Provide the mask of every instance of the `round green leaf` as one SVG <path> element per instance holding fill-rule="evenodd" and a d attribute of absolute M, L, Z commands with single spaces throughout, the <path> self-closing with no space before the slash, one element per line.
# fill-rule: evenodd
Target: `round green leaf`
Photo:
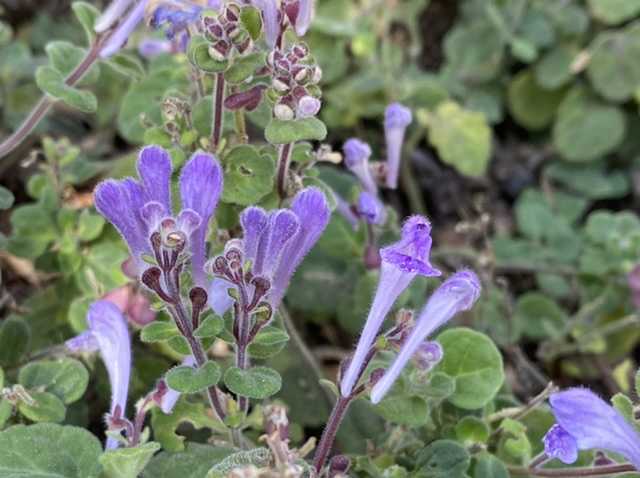
<path fill-rule="evenodd" d="M 0 433 L 0 476 L 7 478 L 43 477 L 50 478 L 98 478 L 101 468 L 98 460 L 103 451 L 100 443 L 97 438 L 87 431 L 78 427 L 49 424 L 37 424 L 29 426 L 19 425 L 11 427 Z"/>
<path fill-rule="evenodd" d="M 199 338 L 212 337 L 216 337 L 223 330 L 224 326 L 224 321 L 221 316 L 213 315 L 205 318 L 205 319 L 194 332 L 194 336 Z"/>
<path fill-rule="evenodd" d="M 83 364 L 76 360 L 71 358 L 65 358 L 57 360 L 33 362 L 21 368 L 18 380 L 27 390 L 42 389 L 55 395 L 62 400 L 66 405 L 76 401 L 82 397 L 87 387 L 89 379 L 89 374 Z"/>
<path fill-rule="evenodd" d="M 483 454 L 476 458 L 476 463 L 474 469 L 473 478 L 510 478 L 509 472 L 503 462 L 494 456 L 484 452 Z"/>
<path fill-rule="evenodd" d="M 456 425 L 455 430 L 457 439 L 464 444 L 485 443 L 489 439 L 490 430 L 487 424 L 482 420 L 473 416 L 464 416 Z"/>
<path fill-rule="evenodd" d="M 166 376 L 166 380 L 169 387 L 176 391 L 183 393 L 195 393 L 206 389 L 211 386 L 217 384 L 221 376 L 221 371 L 219 365 L 212 361 L 208 361 L 201 367 L 196 368 L 188 366 L 181 366 L 171 369 Z"/>
<path fill-rule="evenodd" d="M 251 37 L 254 42 L 259 38 L 262 31 L 262 18 L 260 10 L 252 6 L 247 6 L 242 9 L 240 17 L 241 22 L 244 27 L 247 31 Z"/>
<path fill-rule="evenodd" d="M 197 443 L 186 443 L 186 449 L 180 453 L 172 453 L 164 451 L 153 457 L 151 461 L 144 471 L 142 477 L 145 478 L 200 478 L 204 477 L 210 468 L 221 461 L 234 451 L 230 448 L 218 447 Z"/>
<path fill-rule="evenodd" d="M 314 117 L 295 120 L 287 120 L 271 119 L 265 130 L 265 137 L 268 142 L 275 145 L 293 143 L 298 141 L 313 140 L 325 140 L 327 133 L 326 125 L 320 120 Z"/>
<path fill-rule="evenodd" d="M 0 210 L 4 210 L 8 209 L 13 205 L 14 201 L 14 196 L 12 192 L 6 188 L 0 185 Z"/>
<path fill-rule="evenodd" d="M 56 99 L 64 102 L 68 105 L 83 112 L 90 113 L 94 113 L 97 109 L 97 97 L 91 92 L 77 89 L 65 84 L 63 74 L 51 67 L 47 66 L 41 66 L 36 71 L 36 83 L 41 90 Z"/>
<path fill-rule="evenodd" d="M 542 339 L 556 336 L 561 333 L 568 319 L 567 314 L 551 299 L 542 294 L 535 292 L 530 292 L 519 297 L 515 309 L 515 318 L 523 333 L 529 337 L 535 339 Z"/>
<path fill-rule="evenodd" d="M 254 340 L 249 346 L 249 352 L 251 357 L 262 359 L 270 357 L 280 352 L 285 346 L 289 339 L 289 335 L 283 330 L 274 326 L 267 326 L 256 336 Z"/>
<path fill-rule="evenodd" d="M 535 75 L 535 79 L 538 85 L 548 90 L 554 90 L 563 86 L 571 81 L 573 74 L 571 70 L 571 65 L 579 52 L 579 48 L 572 44 L 559 44 L 544 55 L 534 67 Z"/>
<path fill-rule="evenodd" d="M 227 67 L 228 63 L 226 60 L 220 61 L 216 60 L 210 56 L 209 51 L 210 44 L 203 36 L 198 35 L 191 38 L 187 55 L 190 61 L 194 66 L 203 71 L 212 73 L 224 71 Z"/>
<path fill-rule="evenodd" d="M 471 410 L 482 408 L 492 400 L 502 385 L 504 378 L 503 363 L 501 354 L 488 336 L 467 328 L 454 328 L 446 331 L 439 335 L 438 339 L 444 350 L 444 357 L 436 369 L 445 373 L 454 379 L 456 383 L 456 391 L 447 399 L 459 408 Z"/>
<path fill-rule="evenodd" d="M 247 145 L 234 147 L 224 160 L 225 167 L 224 186 L 222 197 L 224 202 L 246 206 L 257 203 L 260 199 L 273 190 L 276 165 L 272 158 L 268 156 L 261 156 L 254 147 Z"/>
<path fill-rule="evenodd" d="M 280 389 L 282 384 L 280 375 L 274 370 L 267 367 L 255 367 L 247 370 L 243 370 L 237 367 L 230 367 L 226 372 L 224 376 L 224 382 L 228 389 L 237 395 L 255 399 L 265 399 L 277 393 Z"/>
<path fill-rule="evenodd" d="M 29 404 L 23 401 L 18 404 L 18 409 L 21 414 L 30 420 L 36 422 L 51 422 L 55 423 L 62 422 L 66 415 L 66 408 L 62 401 L 57 396 L 47 392 L 30 391 L 29 393 L 35 403 Z"/>
<path fill-rule="evenodd" d="M 565 159 L 572 161 L 590 161 L 603 156 L 615 150 L 620 144 L 624 138 L 626 126 L 626 120 L 623 112 L 617 107 L 605 104 L 596 98 L 583 87 L 578 86 L 573 88 L 567 95 L 559 107 L 556 121 L 553 130 L 553 138 L 554 146 Z"/>
<path fill-rule="evenodd" d="M 555 115 L 557 109 L 564 95 L 564 91 L 560 90 L 551 91 L 542 88 L 537 84 L 532 72 L 528 70 L 524 70 L 513 78 L 508 89 L 508 105 L 511 113 L 518 123 L 527 128 L 533 130 L 543 129 L 551 123 Z"/>

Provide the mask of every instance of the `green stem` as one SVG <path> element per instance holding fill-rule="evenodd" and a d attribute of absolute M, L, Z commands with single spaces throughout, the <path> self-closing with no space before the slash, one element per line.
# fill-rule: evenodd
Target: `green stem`
<path fill-rule="evenodd" d="M 423 215 L 427 215 L 427 208 L 419 185 L 416 180 L 416 176 L 411 165 L 411 157 L 424 133 L 423 128 L 415 128 L 406 143 L 404 148 L 406 153 L 404 158 L 401 162 L 400 179 L 402 187 L 406 194 L 412 212 Z"/>

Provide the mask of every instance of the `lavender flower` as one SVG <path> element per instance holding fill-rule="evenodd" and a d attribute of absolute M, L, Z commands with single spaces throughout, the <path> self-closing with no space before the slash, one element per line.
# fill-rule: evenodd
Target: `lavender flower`
<path fill-rule="evenodd" d="M 66 341 L 66 347 L 73 352 L 85 351 L 90 352 L 99 351 L 108 373 L 112 395 L 110 414 L 114 413 L 117 406 L 124 413 L 126 407 L 131 367 L 131 349 L 129 333 L 125 319 L 116 305 L 106 300 L 101 300 L 91 304 L 87 316 L 88 330 L 78 336 Z M 115 448 L 119 445 L 116 439 L 109 437 L 106 444 L 106 449 Z"/>
<path fill-rule="evenodd" d="M 349 396 L 360 374 L 363 362 L 371 346 L 374 342 L 383 321 L 400 294 L 404 291 L 418 274 L 426 276 L 438 276 L 442 273 L 430 265 L 429 258 L 432 241 L 430 235 L 431 227 L 427 219 L 420 216 L 413 216 L 407 219 L 402 229 L 401 240 L 382 249 L 380 253 L 382 261 L 378 286 L 373 302 L 355 352 L 351 360 L 348 368 L 341 380 L 341 392 L 343 396 Z"/>
<path fill-rule="evenodd" d="M 414 357 L 418 368 L 424 371 L 428 371 L 432 369 L 442 360 L 444 353 L 441 345 L 436 341 L 425 341 L 419 345 Z"/>
<path fill-rule="evenodd" d="M 252 4 L 261 11 L 262 15 L 265 35 L 265 40 L 269 48 L 273 49 L 275 47 L 281 33 L 280 20 L 280 13 L 276 0 L 252 0 Z"/>
<path fill-rule="evenodd" d="M 171 160 L 168 152 L 159 146 L 148 146 L 141 151 L 137 164 L 140 181 L 129 178 L 120 181 L 106 180 L 98 185 L 95 192 L 95 202 L 97 210 L 116 227 L 127 243 L 138 268 L 139 275 L 145 268 L 145 264 L 141 257 L 143 253 L 151 254 L 151 249 L 148 237 L 159 229 L 164 238 L 172 231 L 178 231 L 185 236 L 191 247 L 191 259 L 194 281 L 202 287 L 206 279 L 203 269 L 205 254 L 205 241 L 208 224 L 213 214 L 222 189 L 222 171 L 214 156 L 200 152 L 195 153 L 183 168 L 179 183 L 183 209 L 176 218 L 172 217 L 170 182 L 172 171 Z"/>
<path fill-rule="evenodd" d="M 164 40 L 153 38 L 146 38 L 139 43 L 138 47 L 138 51 L 140 55 L 146 58 L 152 58 L 160 55 L 164 53 L 170 53 L 174 51 L 173 47 L 172 42 L 168 40 Z"/>
<path fill-rule="evenodd" d="M 234 300 L 229 294 L 229 289 L 236 289 L 236 287 L 233 283 L 221 278 L 214 278 L 209 286 L 207 293 L 208 297 L 208 303 L 211 308 L 217 315 L 222 316 L 232 307 Z"/>
<path fill-rule="evenodd" d="M 369 159 L 372 153 L 370 146 L 366 143 L 356 138 L 351 138 L 344 143 L 343 148 L 345 163 L 348 169 L 352 171 L 359 180 L 366 191 L 372 194 L 377 194 L 377 186 L 371 174 L 369 167 Z"/>
<path fill-rule="evenodd" d="M 384 219 L 384 208 L 378 197 L 368 192 L 362 191 L 359 196 L 357 210 L 358 214 L 370 224 L 381 224 Z"/>
<path fill-rule="evenodd" d="M 411 123 L 412 119 L 411 111 L 406 107 L 398 103 L 392 103 L 387 108 L 385 112 L 385 119 L 384 123 L 386 146 L 387 144 L 387 171 L 386 186 L 393 189 L 397 188 L 398 177 L 402 147 L 407 126 Z"/>
<path fill-rule="evenodd" d="M 150 24 L 153 28 L 164 28 L 167 39 L 174 39 L 177 35 L 186 31 L 190 25 L 199 20 L 202 12 L 204 10 L 202 6 L 186 1 L 165 0 L 160 2 L 151 15 Z"/>
<path fill-rule="evenodd" d="M 307 95 L 301 98 L 298 103 L 296 110 L 296 115 L 298 119 L 304 118 L 313 117 L 317 115 L 321 107 L 321 102 L 317 98 Z"/>
<path fill-rule="evenodd" d="M 109 6 L 97 19 L 95 23 L 94 30 L 98 33 L 102 33 L 108 29 L 122 17 L 133 1 L 134 0 L 113 0 Z"/>
<path fill-rule="evenodd" d="M 620 413 L 588 389 L 584 388 L 572 388 L 551 395 L 550 400 L 551 408 L 557 422 L 547 433 L 543 439 L 546 454 L 568 464 L 574 463 L 577 459 L 579 450 L 598 448 L 611 451 L 620 454 L 632 463 L 636 469 L 640 470 L 640 435 L 631 424 L 626 421 Z"/>
<path fill-rule="evenodd" d="M 343 198 L 338 194 L 334 191 L 334 196 L 336 200 L 336 211 L 347 220 L 354 230 L 358 227 L 359 220 L 357 216 L 349 203 Z"/>
<path fill-rule="evenodd" d="M 313 15 L 313 0 L 298 0 L 298 14 L 295 21 L 295 29 L 296 33 L 299 37 L 304 36 L 311 24 Z"/>
<path fill-rule="evenodd" d="M 172 389 L 167 386 L 167 390 L 162 396 L 160 402 L 160 408 L 164 414 L 171 414 L 175 406 L 181 395 L 181 393 Z M 188 355 L 182 360 L 181 366 L 186 366 L 193 367 L 195 364 L 195 359 L 192 355 Z"/>
<path fill-rule="evenodd" d="M 122 22 L 118 25 L 116 29 L 109 37 L 107 41 L 100 51 L 100 56 L 103 58 L 107 58 L 118 52 L 124 45 L 134 30 L 143 19 L 145 10 L 148 0 L 140 0 L 129 13 Z"/>
<path fill-rule="evenodd" d="M 371 400 L 374 404 L 380 402 L 398 377 L 409 360 L 418 352 L 424 353 L 425 339 L 459 312 L 469 310 L 479 297 L 481 288 L 479 280 L 475 273 L 469 270 L 464 270 L 455 274 L 445 281 L 431 296 L 420 314 L 417 322 L 410 335 L 404 344 L 394 362 L 381 379 L 376 383 L 371 392 Z M 442 350 L 438 351 L 430 345 L 428 352 L 434 356 L 428 361 L 437 362 L 442 355 Z"/>

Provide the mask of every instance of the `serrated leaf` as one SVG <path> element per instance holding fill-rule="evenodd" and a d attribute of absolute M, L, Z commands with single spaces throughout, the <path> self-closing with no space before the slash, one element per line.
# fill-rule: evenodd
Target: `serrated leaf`
<path fill-rule="evenodd" d="M 150 343 L 169 340 L 175 337 L 180 336 L 180 332 L 178 331 L 177 327 L 173 321 L 164 321 L 156 320 L 146 325 L 141 331 L 140 340 L 143 342 Z"/>
<path fill-rule="evenodd" d="M 219 365 L 210 360 L 200 367 L 181 366 L 171 369 L 166 376 L 166 380 L 169 387 L 176 391 L 183 393 L 195 393 L 205 390 L 209 387 L 217 384 L 221 376 L 221 371 Z"/>
<path fill-rule="evenodd" d="M 14 196 L 12 192 L 6 188 L 0 185 L 0 210 L 5 210 L 11 208 L 14 202 Z"/>
<path fill-rule="evenodd" d="M 267 367 L 254 367 L 247 370 L 243 370 L 237 367 L 231 367 L 225 372 L 224 381 L 228 389 L 237 395 L 255 399 L 265 399 L 279 392 L 282 385 L 282 381 L 280 375 L 274 370 Z"/>
<path fill-rule="evenodd" d="M 459 408 L 470 410 L 481 408 L 492 400 L 502 385 L 504 378 L 502 356 L 495 345 L 487 335 L 465 328 L 454 328 L 441 333 L 437 339 L 444 349 L 444 357 L 435 370 L 443 372 L 455 379 L 456 385 L 455 391 L 447 400 Z"/>
<path fill-rule="evenodd" d="M 265 139 L 270 143 L 276 145 L 293 143 L 298 141 L 315 140 L 325 140 L 327 133 L 326 125 L 320 120 L 313 117 L 295 120 L 287 120 L 271 119 L 265 130 Z"/>
<path fill-rule="evenodd" d="M 480 113 L 465 110 L 453 101 L 443 101 L 432 115 L 423 111 L 418 115 L 419 119 L 428 129 L 429 142 L 434 145 L 437 150 L 442 161 L 456 168 L 460 173 L 472 176 L 479 176 L 485 173 L 490 158 L 491 142 L 491 131 L 485 117 Z"/>
<path fill-rule="evenodd" d="M 149 462 L 154 454 L 160 449 L 160 444 L 155 442 L 150 442 L 131 448 L 123 448 L 108 450 L 100 457 L 100 462 L 103 467 L 103 474 L 105 478 L 137 478 Z"/>
<path fill-rule="evenodd" d="M 214 315 L 205 318 L 205 319 L 194 332 L 194 336 L 200 338 L 211 337 L 215 337 L 223 330 L 224 326 L 224 320 L 220 316 Z"/>
<path fill-rule="evenodd" d="M 242 145 L 234 147 L 224 160 L 225 167 L 224 182 L 225 186 L 223 190 L 222 200 L 226 202 L 246 206 L 256 203 L 274 189 L 275 163 L 270 156 L 261 156 L 254 147 L 247 145 Z"/>
<path fill-rule="evenodd" d="M 13 318 L 9 318 L 0 323 L 0 365 L 12 365 L 20 362 L 21 358 L 25 355 L 29 348 L 31 336 L 30 330 L 25 321 Z"/>
<path fill-rule="evenodd" d="M 30 391 L 29 394 L 33 400 L 32 405 L 23 401 L 19 402 L 18 409 L 21 414 L 28 419 L 35 422 L 49 422 L 58 423 L 64 421 L 66 414 L 66 408 L 63 402 L 57 396 L 47 392 Z"/>
<path fill-rule="evenodd" d="M 35 390 L 42 389 L 55 395 L 62 400 L 64 404 L 70 404 L 80 399 L 83 395 L 87 387 L 89 380 L 89 374 L 83 364 L 76 360 L 71 358 L 65 358 L 57 360 L 43 361 L 29 363 L 20 369 L 18 380 L 27 390 Z"/>
<path fill-rule="evenodd" d="M 63 426 L 52 424 L 38 424 L 29 426 L 19 425 L 11 427 L 0 433 L 0 476 L 7 478 L 41 477 L 52 478 L 98 478 L 100 471 L 100 466 L 98 460 L 102 452 L 102 446 L 95 436 L 83 429 L 71 426 Z"/>
<path fill-rule="evenodd" d="M 547 90 L 540 87 L 537 83 L 532 72 L 528 70 L 524 70 L 512 79 L 508 89 L 508 100 L 509 110 L 518 123 L 531 130 L 536 130 L 543 129 L 550 125 L 561 102 L 565 92 L 562 90 Z"/>
<path fill-rule="evenodd" d="M 75 16 L 82 26 L 89 45 L 95 37 L 94 23 L 100 14 L 100 11 L 95 6 L 83 1 L 77 1 L 72 3 L 72 9 Z"/>
<path fill-rule="evenodd" d="M 70 106 L 86 113 L 94 113 L 97 109 L 97 100 L 94 94 L 90 92 L 77 89 L 69 86 L 64 83 L 64 78 L 61 73 L 49 66 L 41 66 L 36 71 L 36 82 L 39 88 L 46 93 L 56 99 L 64 102 Z"/>
<path fill-rule="evenodd" d="M 266 56 L 264 52 L 258 52 L 243 56 L 238 57 L 230 67 L 224 73 L 225 80 L 232 84 L 238 84 L 243 82 L 253 76 L 257 69 L 265 65 L 265 58 Z M 247 8 L 255 10 L 252 6 Z"/>

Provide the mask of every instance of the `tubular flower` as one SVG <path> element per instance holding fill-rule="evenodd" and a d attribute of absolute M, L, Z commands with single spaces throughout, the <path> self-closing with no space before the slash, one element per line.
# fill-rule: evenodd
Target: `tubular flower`
<path fill-rule="evenodd" d="M 281 33 L 280 14 L 277 2 L 276 0 L 252 0 L 251 3 L 261 11 L 264 26 L 265 40 L 268 46 L 272 49 L 275 47 Z"/>
<path fill-rule="evenodd" d="M 132 33 L 143 19 L 146 6 L 148 0 L 140 0 L 131 10 L 121 23 L 116 27 L 115 31 L 111 34 L 99 53 L 102 58 L 107 58 L 118 52 L 125 44 Z"/>
<path fill-rule="evenodd" d="M 469 310 L 477 300 L 480 294 L 481 287 L 480 282 L 475 273 L 469 270 L 463 270 L 453 275 L 442 284 L 430 297 L 422 311 L 414 328 L 391 366 L 373 388 L 371 392 L 371 400 L 374 404 L 380 402 L 396 380 L 407 363 L 414 355 L 418 354 L 418 360 L 425 358 L 425 351 L 431 366 L 442 358 L 442 349 L 432 343 L 424 343 L 425 339 L 459 312 Z"/>
<path fill-rule="evenodd" d="M 366 143 L 356 138 L 351 138 L 346 141 L 343 146 L 344 159 L 347 167 L 359 180 L 364 190 L 372 194 L 377 194 L 377 186 L 371 174 L 369 167 L 369 159 L 372 153 L 370 146 Z"/>
<path fill-rule="evenodd" d="M 101 300 L 91 304 L 87 316 L 88 330 L 66 342 L 66 347 L 73 352 L 85 351 L 90 352 L 99 351 L 108 373 L 111 389 L 112 397 L 110 413 L 114 413 L 117 406 L 124 415 L 127 399 L 131 368 L 131 349 L 130 338 L 126 320 L 116 305 L 106 300 Z M 109 437 L 106 444 L 106 448 L 115 448 L 119 445 L 116 439 Z"/>
<path fill-rule="evenodd" d="M 206 282 L 203 267 L 205 256 L 205 241 L 208 225 L 216 206 L 222 190 L 222 170 L 214 156 L 203 152 L 196 152 L 183 168 L 180 178 L 179 185 L 183 208 L 176 217 L 172 217 L 170 183 L 172 168 L 169 153 L 159 146 L 147 146 L 140 153 L 137 165 L 139 181 L 129 178 L 122 180 L 106 180 L 99 184 L 95 191 L 95 202 L 97 210 L 118 230 L 128 244 L 131 254 L 135 259 L 139 275 L 145 270 L 145 264 L 141 257 L 143 253 L 151 254 L 150 235 L 157 231 L 161 232 L 163 240 L 168 240 L 178 234 L 189 242 L 192 255 L 191 260 L 195 284 L 202 286 Z"/>
<path fill-rule="evenodd" d="M 578 459 L 578 451 L 597 448 L 610 451 L 621 455 L 631 462 L 636 469 L 640 470 L 640 435 L 634 428 L 619 412 L 591 391 L 585 388 L 572 388 L 564 391 L 552 394 L 549 400 L 552 411 L 556 419 L 556 423 L 547 433 L 543 439 L 546 455 L 556 458 L 567 464 L 573 463 Z"/>
<path fill-rule="evenodd" d="M 94 30 L 98 33 L 104 32 L 120 19 L 127 10 L 134 0 L 113 0 L 109 6 L 97 19 L 95 23 Z"/>
<path fill-rule="evenodd" d="M 364 191 L 359 194 L 357 209 L 358 214 L 367 222 L 371 224 L 381 224 L 384 220 L 384 208 L 381 202 L 376 196 L 369 193 L 369 192 Z"/>
<path fill-rule="evenodd" d="M 398 176 L 400 166 L 401 154 L 406 128 L 412 121 L 412 113 L 408 108 L 398 103 L 392 103 L 387 108 L 385 112 L 384 128 L 387 151 L 387 166 L 386 187 L 393 189 L 397 188 Z"/>
<path fill-rule="evenodd" d="M 409 285 L 418 274 L 426 276 L 438 276 L 442 273 L 430 265 L 429 256 L 432 242 L 430 234 L 431 230 L 430 224 L 427 219 L 421 216 L 410 216 L 403 225 L 401 239 L 397 242 L 381 249 L 380 254 L 382 260 L 378 287 L 362 333 L 350 364 L 341 381 L 341 392 L 343 396 L 348 396 L 351 392 L 359 375 L 364 360 L 377 335 L 386 316 L 399 296 Z"/>

